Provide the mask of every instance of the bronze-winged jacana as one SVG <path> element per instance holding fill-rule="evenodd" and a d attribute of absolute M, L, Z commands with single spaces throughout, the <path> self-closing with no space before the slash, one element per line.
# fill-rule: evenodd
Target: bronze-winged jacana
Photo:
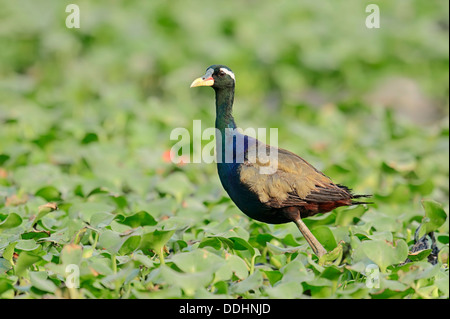
<path fill-rule="evenodd" d="M 320 213 L 325 213 L 341 206 L 357 205 L 365 203 L 353 200 L 362 197 L 367 197 L 371 195 L 355 195 L 345 186 L 333 183 L 330 178 L 326 176 L 300 157 L 286 150 L 267 145 L 254 138 L 242 134 L 236 131 L 236 125 L 232 115 L 235 87 L 235 76 L 231 69 L 223 65 L 213 65 L 207 68 L 205 75 L 193 81 L 190 87 L 209 86 L 214 89 L 216 98 L 216 132 L 220 132 L 220 137 L 216 136 L 216 144 L 218 173 L 223 187 L 237 207 L 248 216 L 261 222 L 276 224 L 291 222 L 295 223 L 317 256 L 322 256 L 327 252 L 306 226 L 302 219 Z M 260 159 L 261 154 L 265 155 L 270 154 L 271 150 L 275 150 L 276 158 L 269 157 L 270 161 Z M 269 173 L 264 169 L 268 164 L 276 169 Z M 265 153 L 258 152 L 262 145 Z"/>

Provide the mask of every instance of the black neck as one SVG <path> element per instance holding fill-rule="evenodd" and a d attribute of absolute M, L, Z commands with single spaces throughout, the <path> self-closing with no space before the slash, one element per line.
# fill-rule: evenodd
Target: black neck
<path fill-rule="evenodd" d="M 236 128 L 236 123 L 235 125 L 234 119 L 232 115 L 232 109 L 234 98 L 234 87 L 227 88 L 215 89 L 216 97 L 216 120 L 215 124 L 218 129 L 223 133 L 226 128 Z"/>

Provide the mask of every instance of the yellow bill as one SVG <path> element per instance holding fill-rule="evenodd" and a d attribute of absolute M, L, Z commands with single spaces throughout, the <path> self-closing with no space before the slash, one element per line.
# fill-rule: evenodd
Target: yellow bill
<path fill-rule="evenodd" d="M 206 71 L 205 75 L 199 78 L 195 79 L 192 83 L 190 87 L 209 86 L 213 86 L 214 84 L 213 74 L 214 70 L 210 68 Z"/>
<path fill-rule="evenodd" d="M 195 79 L 190 86 L 191 88 L 195 87 L 204 86 L 211 86 L 214 84 L 214 80 L 212 77 L 205 79 L 202 77 Z"/>

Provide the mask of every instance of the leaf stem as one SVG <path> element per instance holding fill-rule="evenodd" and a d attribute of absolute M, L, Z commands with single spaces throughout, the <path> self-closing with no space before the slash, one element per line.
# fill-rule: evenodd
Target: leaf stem
<path fill-rule="evenodd" d="M 158 256 L 160 260 L 160 264 L 163 265 L 165 265 L 164 254 L 164 246 L 161 246 L 157 253 L 158 253 Z"/>

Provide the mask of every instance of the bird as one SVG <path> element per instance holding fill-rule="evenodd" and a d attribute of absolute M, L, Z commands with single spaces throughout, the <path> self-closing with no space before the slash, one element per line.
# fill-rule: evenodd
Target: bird
<path fill-rule="evenodd" d="M 338 207 L 365 204 L 369 203 L 357 200 L 371 195 L 354 195 L 351 189 L 343 185 L 336 184 L 327 176 L 315 168 L 301 157 L 287 150 L 266 144 L 253 137 L 245 135 L 238 130 L 232 112 L 234 100 L 236 79 L 232 70 L 224 65 L 210 65 L 203 76 L 194 80 L 190 87 L 208 86 L 213 88 L 215 92 L 216 117 L 215 121 L 216 137 L 216 157 L 218 174 L 223 187 L 231 199 L 240 210 L 249 217 L 258 221 L 270 224 L 295 223 L 312 250 L 319 258 L 327 253 L 325 249 L 302 220 L 320 213 L 327 213 Z"/>

